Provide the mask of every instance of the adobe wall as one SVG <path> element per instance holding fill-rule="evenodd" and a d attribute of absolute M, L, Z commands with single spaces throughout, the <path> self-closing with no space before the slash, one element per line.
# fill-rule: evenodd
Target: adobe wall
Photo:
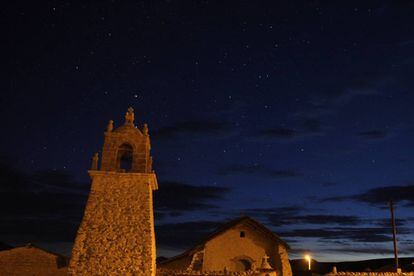
<path fill-rule="evenodd" d="M 0 275 L 21 276 L 25 275 L 46 276 L 50 276 L 54 275 L 59 276 L 67 275 L 67 268 L 65 259 L 56 255 L 48 253 L 37 248 L 33 247 L 20 247 L 12 249 L 0 251 Z"/>
<path fill-rule="evenodd" d="M 146 276 L 155 275 L 155 239 L 153 213 L 152 191 L 156 186 L 155 174 L 149 173 L 123 173 L 96 171 L 89 171 L 92 178 L 92 186 L 82 222 L 79 228 L 72 254 L 69 270 L 70 275 L 139 275 Z"/>
<path fill-rule="evenodd" d="M 253 230 L 248 226 L 241 224 L 221 234 L 209 241 L 205 244 L 203 264 L 203 271 L 222 271 L 225 266 L 228 271 L 236 271 L 236 259 L 244 257 L 252 261 L 255 267 L 259 268 L 261 264 L 263 256 L 268 254 L 269 258 L 269 262 L 274 269 L 281 271 L 283 267 L 290 266 L 288 260 L 281 260 L 276 243 Z M 240 237 L 240 231 L 245 231 L 245 238 Z M 281 263 L 287 261 L 286 265 Z"/>

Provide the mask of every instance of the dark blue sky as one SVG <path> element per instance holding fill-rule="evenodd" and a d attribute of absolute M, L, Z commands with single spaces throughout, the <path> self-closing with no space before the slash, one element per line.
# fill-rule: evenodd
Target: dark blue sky
<path fill-rule="evenodd" d="M 3 45 L 5 72 L 2 83 L 1 102 L 2 133 L 1 138 L 0 241 L 15 243 L 35 242 L 55 251 L 69 252 L 89 189 L 87 173 L 93 153 L 102 147 L 104 130 L 109 119 L 120 125 L 127 107 L 134 106 L 137 125 L 148 122 L 152 141 L 152 152 L 160 189 L 156 194 L 157 239 L 160 255 L 174 254 L 188 248 L 224 221 L 246 213 L 271 228 L 292 246 L 291 257 L 300 257 L 307 249 L 319 260 L 345 260 L 392 256 L 392 245 L 388 220 L 387 200 L 396 200 L 400 251 L 402 255 L 413 255 L 414 199 L 414 4 L 401 1 L 349 1 L 345 3 L 316 1 L 275 2 L 237 1 L 106 1 L 92 4 L 81 4 L 70 1 L 50 1 L 42 3 L 28 1 L 7 5 L 1 12 L 5 27 Z"/>

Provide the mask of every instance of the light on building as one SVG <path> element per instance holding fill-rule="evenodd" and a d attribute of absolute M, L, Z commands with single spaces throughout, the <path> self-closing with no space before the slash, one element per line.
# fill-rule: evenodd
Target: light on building
<path fill-rule="evenodd" d="M 312 260 L 310 255 L 305 255 L 304 257 L 306 261 L 307 259 L 308 265 L 308 269 L 310 272 L 311 268 L 311 262 Z"/>

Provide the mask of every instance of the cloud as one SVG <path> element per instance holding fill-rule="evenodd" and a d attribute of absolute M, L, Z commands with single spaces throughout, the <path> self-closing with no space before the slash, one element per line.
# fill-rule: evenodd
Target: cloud
<path fill-rule="evenodd" d="M 0 239 L 7 240 L 14 240 L 22 242 L 67 241 L 73 241 L 79 223 L 82 215 L 89 191 L 89 185 L 85 183 L 79 183 L 66 173 L 57 171 L 45 171 L 32 174 L 27 174 L 13 168 L 3 162 L 0 162 Z"/>
<path fill-rule="evenodd" d="M 384 130 L 374 129 L 373 130 L 369 130 L 356 133 L 358 134 L 356 135 L 362 138 L 369 139 L 380 139 L 385 138 L 388 134 L 388 132 Z"/>
<path fill-rule="evenodd" d="M 206 221 L 201 221 L 184 222 L 176 223 L 170 223 L 158 225 L 157 224 L 155 228 L 157 240 L 157 246 L 162 247 L 168 247 L 182 250 L 187 249 L 194 246 L 212 232 L 223 224 L 223 222 L 210 221 Z"/>
<path fill-rule="evenodd" d="M 261 138 L 275 139 L 284 140 L 289 140 L 307 137 L 312 136 L 321 136 L 325 135 L 326 130 L 318 119 L 314 118 L 305 118 L 298 121 L 292 122 L 292 127 L 288 127 L 279 125 L 279 126 L 272 127 L 259 131 L 256 137 Z"/>
<path fill-rule="evenodd" d="M 258 208 L 248 209 L 244 210 L 244 213 L 250 216 L 255 217 L 259 217 L 263 220 L 267 220 L 268 225 L 277 227 L 291 225 L 348 225 L 353 226 L 355 225 L 366 224 L 367 220 L 357 216 L 348 215 L 322 214 L 302 214 L 311 211 L 316 211 L 314 210 L 310 210 L 301 206 L 285 206 L 287 207 L 263 208 L 264 209 Z"/>
<path fill-rule="evenodd" d="M 298 206 L 282 206 L 284 207 L 261 208 L 256 208 L 246 209 L 242 212 L 252 217 L 258 217 L 263 220 L 268 220 L 268 224 L 274 226 L 283 226 L 285 221 L 290 217 L 295 216 L 306 210 L 304 207 Z"/>
<path fill-rule="evenodd" d="M 262 165 L 257 164 L 247 165 L 237 164 L 228 165 L 223 167 L 218 170 L 218 174 L 225 176 L 229 175 L 238 174 L 243 174 L 247 175 L 252 174 L 258 174 L 266 176 L 272 178 L 287 178 L 300 176 L 301 174 L 293 170 L 279 170 L 268 168 Z"/>
<path fill-rule="evenodd" d="M 354 242 L 365 242 L 370 243 L 385 242 L 389 242 L 392 240 L 391 236 L 391 232 L 389 228 L 383 227 L 327 227 L 329 228 L 317 229 L 297 229 L 289 231 L 278 233 L 282 237 L 309 238 L 318 238 L 323 241 L 324 240 L 331 240 L 335 241 L 344 240 Z M 399 228 L 399 234 L 401 235 L 411 233 L 408 229 L 403 228 Z"/>
<path fill-rule="evenodd" d="M 316 224 L 321 225 L 326 224 L 333 225 L 331 224 L 346 225 L 356 225 L 361 223 L 363 221 L 358 217 L 354 216 L 334 215 L 304 215 L 302 216 L 293 216 L 286 219 L 286 221 L 290 224 Z"/>
<path fill-rule="evenodd" d="M 398 203 L 404 203 L 408 207 L 414 207 L 414 184 L 410 184 L 405 186 L 391 186 L 381 187 L 370 189 L 365 192 L 358 194 L 348 196 L 344 196 L 332 197 L 324 199 L 324 201 L 357 201 L 374 205 L 379 206 L 386 207 L 389 201 L 392 200 Z"/>
<path fill-rule="evenodd" d="M 353 247 L 348 247 L 334 248 L 324 249 L 323 251 L 327 252 L 340 253 L 344 253 L 369 254 L 375 254 L 388 255 L 393 253 L 393 249 L 388 247 L 372 246 L 365 246 L 359 247 L 351 246 Z"/>
<path fill-rule="evenodd" d="M 367 249 L 366 243 L 384 243 L 392 241 L 391 230 L 389 227 L 353 227 L 340 226 L 338 227 L 331 227 L 304 229 L 296 229 L 276 232 L 285 240 L 293 243 L 303 241 L 304 238 L 316 238 L 320 242 L 327 244 L 339 244 L 342 248 L 347 245 L 352 245 L 352 248 L 357 248 L 356 243 L 363 243 Z M 210 221 L 203 220 L 199 221 L 195 221 L 175 223 L 167 223 L 156 226 L 157 240 L 157 244 L 161 247 L 168 247 L 178 249 L 188 249 L 201 241 L 216 229 L 225 223 L 225 221 Z M 254 215 L 261 217 L 260 221 L 264 222 L 269 213 L 275 216 L 278 214 L 286 219 L 293 214 L 293 218 L 287 223 L 324 224 L 354 225 L 365 222 L 362 219 L 350 216 L 321 215 L 297 216 L 297 214 L 303 211 L 302 207 L 290 206 L 288 207 L 262 208 L 244 210 L 245 214 Z M 405 241 L 408 234 L 411 234 L 411 230 L 400 226 L 398 230 L 400 241 Z M 272 222 L 267 222 L 266 225 L 275 226 Z M 375 253 L 368 250 L 367 253 Z M 351 249 L 346 251 L 352 252 Z"/>
<path fill-rule="evenodd" d="M 335 186 L 339 183 L 331 181 L 325 181 L 327 182 L 323 182 L 321 185 L 324 187 L 330 187 Z"/>
<path fill-rule="evenodd" d="M 389 246 L 371 245 L 366 245 L 361 246 L 349 245 L 351 246 L 342 246 L 337 248 L 333 248 L 323 249 L 323 251 L 328 252 L 336 253 L 361 254 L 373 254 L 378 255 L 376 254 L 383 255 L 390 255 L 394 253 L 393 248 Z M 412 246 L 404 246 L 404 245 L 399 247 L 399 251 L 401 248 L 405 255 L 406 254 L 413 254 L 414 252 L 414 247 Z M 367 267 L 367 264 L 362 264 L 366 267 Z M 379 261 L 375 259 L 371 261 Z"/>
<path fill-rule="evenodd" d="M 345 106 L 354 101 L 366 98 L 380 97 L 387 93 L 388 89 L 385 89 L 395 82 L 395 78 L 387 73 L 386 72 L 386 68 L 380 69 L 365 68 L 361 67 L 362 70 L 349 72 L 344 71 L 339 79 L 337 75 L 330 75 L 328 83 L 327 81 L 322 88 L 319 84 L 314 84 L 315 86 L 314 91 L 310 93 L 310 97 L 305 108 L 297 113 L 299 116 L 312 116 L 316 118 L 321 118 L 329 115 L 336 114 Z"/>
<path fill-rule="evenodd" d="M 292 217 L 298 216 L 302 212 L 306 211 L 306 209 L 300 206 L 283 206 L 285 207 L 262 208 L 255 208 L 247 209 L 243 211 L 246 214 L 253 217 L 258 217 L 265 222 L 266 219 L 268 225 L 277 227 L 286 225 L 292 223 L 288 220 Z"/>
<path fill-rule="evenodd" d="M 298 134 L 296 130 L 289 128 L 277 126 L 277 127 L 265 129 L 261 131 L 260 131 L 258 135 L 262 137 L 272 138 L 287 139 L 291 139 L 297 136 Z"/>
<path fill-rule="evenodd" d="M 319 214 L 313 215 L 295 215 L 285 214 L 279 215 L 276 213 L 268 214 L 267 217 L 270 225 L 274 226 L 297 225 L 303 224 L 326 225 L 357 225 L 363 222 L 359 217 L 353 216 L 331 215 L 323 215 Z"/>
<path fill-rule="evenodd" d="M 325 104 L 329 107 L 339 107 L 347 104 L 359 97 L 374 96 L 383 94 L 382 88 L 394 80 L 382 70 L 377 67 L 374 71 L 372 68 L 366 69 L 361 68 L 361 71 L 344 72 L 345 78 L 340 80 L 334 75 L 330 78 L 330 82 L 323 88 L 316 91 L 314 97 L 318 99 L 322 98 L 326 99 Z M 347 80 L 344 83 L 343 80 Z"/>
<path fill-rule="evenodd" d="M 312 118 L 314 119 L 306 119 L 303 123 L 302 127 L 303 131 L 303 133 L 319 133 L 322 129 L 321 123 L 319 120 Z"/>
<path fill-rule="evenodd" d="M 158 218 L 162 218 L 163 215 L 176 216 L 180 215 L 181 212 L 192 211 L 214 209 L 218 207 L 212 202 L 222 200 L 230 190 L 230 188 L 214 186 L 193 186 L 185 183 L 172 181 L 164 181 L 159 184 L 161 188 L 154 193 L 154 209 L 158 214 Z"/>
<path fill-rule="evenodd" d="M 352 88 L 347 90 L 342 93 L 338 94 L 336 98 L 333 99 L 333 104 L 338 105 L 344 105 L 349 103 L 354 99 L 357 97 L 366 96 L 378 95 L 381 92 L 375 87 L 363 87 L 361 88 Z M 356 83 L 353 85 L 365 85 L 365 83 Z"/>
<path fill-rule="evenodd" d="M 342 226 L 338 227 L 330 227 L 306 229 L 297 229 L 277 232 L 284 240 L 288 240 L 293 243 L 304 239 L 302 238 L 315 238 L 324 243 L 337 243 L 342 245 L 358 243 L 382 243 L 391 241 L 391 231 L 389 227 L 349 227 Z M 167 247 L 179 249 L 187 249 L 201 241 L 216 229 L 225 223 L 224 221 L 210 221 L 203 220 L 196 221 L 173 223 L 167 223 L 156 226 L 157 240 L 157 244 L 161 247 Z M 296 216 L 291 222 L 296 221 L 313 224 L 348 224 L 353 225 L 362 222 L 359 218 L 344 216 L 329 216 L 325 217 L 320 215 L 316 216 Z M 244 210 L 251 215 L 252 213 L 265 215 L 270 211 L 274 216 L 277 212 L 286 218 L 291 214 L 296 214 L 303 209 L 291 206 L 293 207 L 286 207 L 262 209 L 254 209 Z M 411 233 L 409 229 L 400 227 L 399 229 L 400 239 L 406 235 Z"/>
<path fill-rule="evenodd" d="M 376 219 L 378 220 L 373 220 L 372 222 L 377 225 L 380 226 L 386 227 L 390 227 L 391 223 L 390 219 Z M 400 219 L 398 218 L 394 220 L 397 227 L 399 227 L 403 226 L 407 224 L 408 220 L 404 219 Z"/>
<path fill-rule="evenodd" d="M 159 129 L 152 132 L 152 137 L 155 139 L 168 139 L 174 137 L 178 135 L 217 135 L 229 133 L 232 129 L 229 123 L 216 121 L 198 120 L 200 121 L 187 121 L 179 122 L 173 125 L 167 126 Z"/>
<path fill-rule="evenodd" d="M 32 242 L 40 243 L 41 242 L 73 242 L 77 232 L 78 226 L 78 222 L 80 222 L 80 217 L 76 220 L 67 218 L 62 215 L 53 216 L 55 217 L 27 216 L 18 216 L 14 218 L 2 218 L 0 225 L 0 239 L 5 240 L 11 243 L 19 243 L 17 244 Z"/>

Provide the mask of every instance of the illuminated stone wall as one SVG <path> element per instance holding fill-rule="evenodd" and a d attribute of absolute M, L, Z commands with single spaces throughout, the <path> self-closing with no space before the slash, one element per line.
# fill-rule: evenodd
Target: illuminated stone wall
<path fill-rule="evenodd" d="M 90 171 L 92 179 L 92 186 L 83 219 L 78 232 L 72 253 L 72 257 L 69 269 L 71 275 L 141 275 L 146 276 L 155 275 L 155 241 L 153 213 L 152 191 L 156 184 L 155 175 L 142 173 L 125 173 Z"/>

